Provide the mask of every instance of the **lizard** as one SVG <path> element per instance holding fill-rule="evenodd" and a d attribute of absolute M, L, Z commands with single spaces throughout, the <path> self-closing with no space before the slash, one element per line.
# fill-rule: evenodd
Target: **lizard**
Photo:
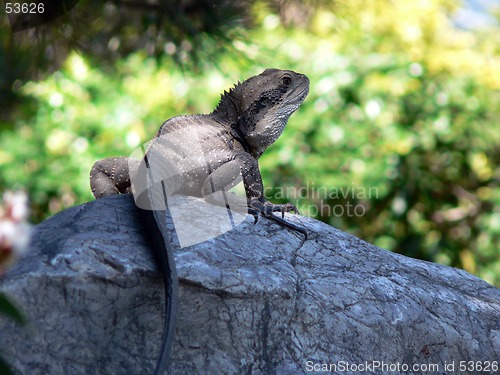
<path fill-rule="evenodd" d="M 124 157 L 113 157 L 98 161 L 93 165 L 90 175 L 91 190 L 97 199 L 111 195 L 133 193 L 137 205 L 146 209 L 145 220 L 155 244 L 162 252 L 161 264 L 166 290 L 168 306 L 161 354 L 155 373 L 164 373 L 173 336 L 173 324 L 177 294 L 177 281 L 172 248 L 166 228 L 165 216 L 162 212 L 167 210 L 166 197 L 174 192 L 202 197 L 211 202 L 225 204 L 213 197 L 216 192 L 226 192 L 242 180 L 246 195 L 246 210 L 255 217 L 255 223 L 261 215 L 299 232 L 307 238 L 307 231 L 283 219 L 285 212 L 299 212 L 293 204 L 274 204 L 265 199 L 262 178 L 259 169 L 258 160 L 265 150 L 278 139 L 283 132 L 289 118 L 303 102 L 309 91 L 309 79 L 305 75 L 289 70 L 267 69 L 260 74 L 238 83 L 222 94 L 218 106 L 209 114 L 183 115 L 170 118 L 163 123 L 150 143 L 143 159 L 139 161 Z M 153 193 L 152 187 L 160 182 L 163 190 L 166 205 L 162 206 L 154 202 L 159 192 Z M 273 212 L 281 212 L 281 217 L 274 215 Z"/>

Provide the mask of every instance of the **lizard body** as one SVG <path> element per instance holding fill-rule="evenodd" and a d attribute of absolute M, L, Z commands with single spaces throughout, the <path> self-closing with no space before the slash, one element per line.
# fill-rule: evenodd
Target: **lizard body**
<path fill-rule="evenodd" d="M 177 282 L 171 246 L 165 226 L 164 215 L 159 215 L 151 187 L 161 182 L 165 197 L 174 193 L 203 197 L 209 201 L 214 200 L 214 192 L 225 192 L 242 180 L 246 192 L 248 209 L 256 218 L 261 214 L 287 227 L 307 235 L 306 231 L 283 219 L 284 212 L 298 210 L 291 204 L 273 204 L 265 199 L 262 178 L 259 170 L 258 159 L 267 148 L 276 141 L 283 131 L 290 115 L 301 105 L 309 90 L 309 81 L 306 76 L 289 70 L 267 69 L 263 73 L 252 77 L 224 92 L 218 105 L 212 113 L 201 115 L 186 115 L 174 117 L 164 122 L 150 143 L 144 158 L 136 161 L 123 157 L 108 158 L 95 163 L 90 174 L 91 189 L 96 199 L 115 194 L 133 192 L 138 206 L 151 210 L 153 216 L 149 215 L 145 218 L 154 228 L 157 244 L 163 236 L 163 250 L 169 259 L 163 258 L 162 267 L 168 267 L 169 280 L 164 276 L 166 288 L 170 288 L 170 302 L 175 305 L 176 291 L 172 286 Z M 168 356 L 168 347 L 164 338 L 162 357 Z M 172 323 L 167 320 L 166 325 L 170 324 L 170 341 L 172 338 Z M 272 212 L 282 212 L 282 218 L 275 216 Z M 165 368 L 159 364 L 157 372 Z M 160 358 L 164 363 L 168 358 Z"/>

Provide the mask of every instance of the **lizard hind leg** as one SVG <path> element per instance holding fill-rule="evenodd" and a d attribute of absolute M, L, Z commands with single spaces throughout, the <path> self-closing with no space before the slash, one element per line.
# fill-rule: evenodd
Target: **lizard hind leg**
<path fill-rule="evenodd" d="M 97 199 L 111 195 L 131 193 L 131 186 L 129 172 L 129 161 L 127 157 L 112 157 L 97 161 L 93 166 L 90 173 L 90 184 L 92 192 Z"/>

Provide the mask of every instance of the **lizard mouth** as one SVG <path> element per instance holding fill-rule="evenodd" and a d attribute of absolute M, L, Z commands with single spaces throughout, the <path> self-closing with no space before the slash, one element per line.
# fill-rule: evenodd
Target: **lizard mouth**
<path fill-rule="evenodd" d="M 298 103 L 299 104 L 303 102 L 307 96 L 309 92 L 309 87 L 307 87 L 302 90 L 302 91 L 298 93 L 293 101 L 294 103 Z"/>
<path fill-rule="evenodd" d="M 296 95 L 285 105 L 284 105 L 276 111 L 276 117 L 286 122 L 289 116 L 295 112 L 302 103 L 308 94 L 309 90 L 308 86 L 303 89 Z"/>

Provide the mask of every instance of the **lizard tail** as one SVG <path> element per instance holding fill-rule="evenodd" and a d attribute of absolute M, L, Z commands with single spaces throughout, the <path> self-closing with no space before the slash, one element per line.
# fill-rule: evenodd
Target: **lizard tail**
<path fill-rule="evenodd" d="M 143 219 L 144 231 L 147 235 L 158 262 L 164 280 L 165 296 L 165 320 L 162 340 L 159 357 L 154 374 L 157 375 L 163 375 L 168 367 L 170 354 L 173 342 L 177 315 L 178 297 L 178 279 L 176 270 L 172 240 L 176 234 L 174 229 L 172 233 L 167 226 L 167 218 L 170 215 L 167 202 L 167 196 L 164 183 L 162 181 L 161 188 L 161 192 L 155 191 L 163 197 L 154 197 L 155 193 L 150 184 L 147 195 L 150 209 L 140 209 Z M 163 199 L 164 203 L 162 209 L 153 209 L 155 198 Z M 151 183 L 152 179 L 148 175 L 147 180 Z M 150 170 L 146 157 L 146 164 Z"/>
<path fill-rule="evenodd" d="M 163 375 L 168 365 L 175 332 L 175 327 L 177 314 L 178 296 L 178 281 L 173 252 L 173 248 L 168 231 L 166 220 L 167 211 L 161 211 L 143 210 L 141 209 L 145 231 L 154 251 L 163 276 L 165 292 L 165 304 L 166 302 L 164 328 L 159 357 L 154 374 L 157 375 Z"/>

